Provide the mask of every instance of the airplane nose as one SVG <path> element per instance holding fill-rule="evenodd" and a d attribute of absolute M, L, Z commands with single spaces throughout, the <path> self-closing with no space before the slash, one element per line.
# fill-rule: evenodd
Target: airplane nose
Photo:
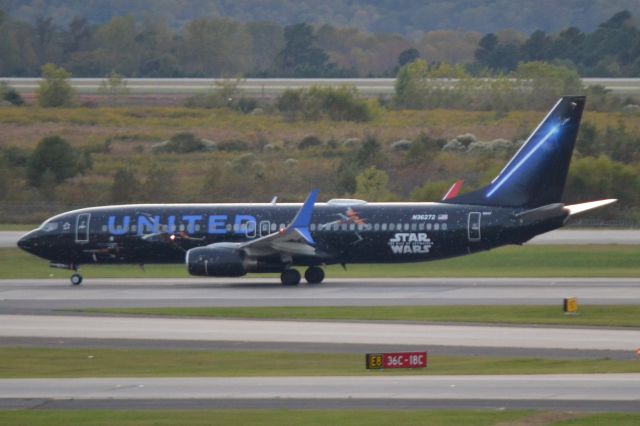
<path fill-rule="evenodd" d="M 18 247 L 25 251 L 30 252 L 32 251 L 37 244 L 35 240 L 36 240 L 36 236 L 37 232 L 35 231 L 31 231 L 20 238 L 17 243 Z"/>

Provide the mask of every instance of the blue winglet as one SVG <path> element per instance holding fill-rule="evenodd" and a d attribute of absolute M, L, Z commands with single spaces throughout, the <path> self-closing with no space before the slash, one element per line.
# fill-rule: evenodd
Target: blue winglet
<path fill-rule="evenodd" d="M 313 189 L 310 193 L 289 227 L 289 229 L 295 230 L 310 244 L 316 244 L 310 233 L 309 228 L 313 212 L 313 208 L 316 200 L 319 193 L 319 189 Z"/>

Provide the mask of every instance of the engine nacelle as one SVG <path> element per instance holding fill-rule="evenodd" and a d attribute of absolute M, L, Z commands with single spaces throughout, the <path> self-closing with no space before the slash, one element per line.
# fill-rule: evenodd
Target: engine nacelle
<path fill-rule="evenodd" d="M 243 251 L 232 246 L 228 246 L 224 244 L 216 244 L 206 247 L 199 247 L 191 249 L 187 252 L 186 261 L 189 273 L 193 275 L 204 276 L 233 277 L 237 277 L 245 275 L 247 271 L 244 265 L 244 261 L 245 255 Z"/>

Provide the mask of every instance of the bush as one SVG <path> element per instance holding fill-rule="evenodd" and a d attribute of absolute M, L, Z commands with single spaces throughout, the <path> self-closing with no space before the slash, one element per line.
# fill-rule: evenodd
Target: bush
<path fill-rule="evenodd" d="M 178 154 L 196 152 L 211 151 L 216 149 L 216 143 L 209 141 L 205 141 L 196 137 L 191 133 L 185 132 L 183 133 L 179 133 L 173 136 L 167 141 L 165 141 L 153 146 L 152 150 L 156 153 L 180 153 Z"/>
<path fill-rule="evenodd" d="M 313 86 L 309 89 L 287 90 L 278 98 L 277 105 L 278 110 L 288 119 L 296 119 L 301 116 L 306 120 L 318 120 L 326 118 L 336 121 L 349 121 L 364 122 L 372 120 L 375 114 L 373 106 L 365 100 L 358 98 L 358 93 L 354 86 L 342 86 L 337 88 Z"/>
<path fill-rule="evenodd" d="M 309 136 L 304 137 L 300 143 L 299 142 L 298 147 L 300 150 L 304 150 L 313 147 L 315 147 L 323 145 L 323 144 L 322 140 L 318 138 L 319 137 L 313 135 L 309 135 Z"/>
<path fill-rule="evenodd" d="M 40 187 L 45 180 L 43 176 L 49 176 L 47 180 L 54 180 L 56 184 L 60 183 L 69 178 L 73 177 L 79 173 L 80 169 L 79 158 L 79 154 L 77 150 L 70 146 L 70 144 L 59 136 L 51 136 L 41 140 L 37 146 L 29 161 L 27 169 L 27 175 L 29 184 L 36 187 Z"/>
<path fill-rule="evenodd" d="M 20 106 L 24 104 L 24 100 L 20 94 L 12 87 L 7 83 L 3 81 L 4 82 L 0 82 L 0 99 L 10 103 L 11 104 L 16 106 Z"/>
<path fill-rule="evenodd" d="M 226 141 L 218 143 L 218 149 L 222 151 L 232 152 L 235 151 L 245 151 L 249 149 L 249 145 L 247 142 L 240 140 L 230 140 Z"/>
<path fill-rule="evenodd" d="M 39 82 L 39 87 L 36 91 L 39 105 L 43 107 L 58 107 L 71 106 L 75 92 L 67 80 L 71 77 L 71 74 L 62 68 L 57 67 L 53 64 L 47 64 L 42 67 L 42 74 L 43 80 Z"/>

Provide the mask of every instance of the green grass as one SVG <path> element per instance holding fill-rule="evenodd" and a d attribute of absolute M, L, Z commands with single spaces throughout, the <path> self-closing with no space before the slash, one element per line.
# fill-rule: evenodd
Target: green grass
<path fill-rule="evenodd" d="M 586 360 L 489 357 L 429 356 L 427 369 L 407 370 L 371 371 L 365 369 L 365 354 L 305 353 L 275 352 L 223 352 L 199 350 L 98 349 L 36 348 L 8 348 L 0 348 L 0 378 L 61 378 L 98 377 L 219 377 L 308 376 L 416 375 L 556 374 L 627 373 L 640 373 L 640 364 L 635 360 L 612 360 L 608 359 Z"/>
<path fill-rule="evenodd" d="M 368 425 L 372 426 L 389 424 L 446 426 L 453 425 L 490 425 L 515 422 L 531 415 L 529 411 L 469 411 L 422 410 L 418 411 L 402 410 L 243 410 L 225 409 L 225 410 L 148 410 L 123 411 L 113 410 L 36 410 L 0 411 L 0 424 L 8 425 L 53 426 L 66 426 L 70 424 L 81 424 L 85 426 L 114 425 L 158 426 L 169 425 L 269 425 L 284 426 L 288 425 L 303 426 L 332 424 L 337 425 Z M 620 419 L 621 415 L 603 418 Z M 640 416 L 629 416 L 630 419 L 640 419 Z"/>
<path fill-rule="evenodd" d="M 556 306 L 422 306 L 322 307 L 197 307 L 175 308 L 105 308 L 89 309 L 84 311 L 115 314 L 239 318 L 266 319 L 341 320 L 444 322 L 523 324 L 578 326 L 640 327 L 640 306 L 632 305 L 580 305 L 578 315 L 565 315 L 562 310 L 561 299 Z"/>
<path fill-rule="evenodd" d="M 40 225 L 34 224 L 0 224 L 0 231 L 25 231 L 25 232 L 29 231 L 38 227 Z"/>
<path fill-rule="evenodd" d="M 486 252 L 441 261 L 405 264 L 348 265 L 346 271 L 339 266 L 326 267 L 327 278 L 370 277 L 640 277 L 640 246 L 604 246 L 590 245 L 588 246 L 539 246 L 505 247 Z M 17 249 L 0 249 L 0 278 L 26 278 L 69 277 L 70 271 L 50 269 L 46 261 L 37 258 L 21 251 Z M 116 266 L 83 266 L 82 273 L 88 279 L 100 277 L 110 278 L 129 277 L 163 277 L 172 278 L 189 276 L 183 264 L 177 265 L 148 265 L 143 272 L 139 267 L 130 265 Z"/>

